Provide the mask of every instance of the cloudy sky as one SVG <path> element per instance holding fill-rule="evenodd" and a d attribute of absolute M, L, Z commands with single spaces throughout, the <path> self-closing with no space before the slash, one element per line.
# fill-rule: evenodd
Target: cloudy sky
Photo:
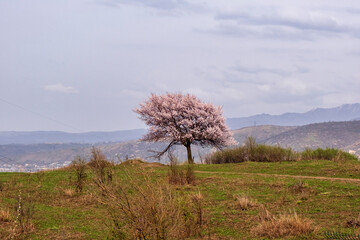
<path fill-rule="evenodd" d="M 262 113 L 279 114 L 286 112 L 304 112 L 317 107 L 334 107 L 342 104 L 360 102 L 360 1 L 317 0 L 290 1 L 258 0 L 245 1 L 231 0 L 222 1 L 214 0 L 199 1 L 180 0 L 0 0 L 0 131 L 58 130 L 71 132 L 120 130 L 145 127 L 132 110 L 152 93 L 181 92 L 194 94 L 203 100 L 222 106 L 226 117 L 239 117 Z"/>

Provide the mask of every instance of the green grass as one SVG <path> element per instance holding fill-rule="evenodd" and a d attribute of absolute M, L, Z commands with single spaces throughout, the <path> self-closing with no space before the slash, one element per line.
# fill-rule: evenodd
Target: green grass
<path fill-rule="evenodd" d="M 337 162 L 330 161 L 324 160 L 303 160 L 299 161 L 270 162 L 246 162 L 234 164 L 205 165 L 199 165 L 196 170 L 203 171 L 219 172 L 238 173 L 255 173 L 278 174 L 291 175 L 314 176 L 334 177 L 349 178 L 360 179 L 360 162 L 356 160 L 351 161 Z"/>
<path fill-rule="evenodd" d="M 241 210 L 236 204 L 235 195 L 247 195 L 264 206 L 275 215 L 294 210 L 301 216 L 312 220 L 318 231 L 310 238 L 321 238 L 325 232 L 331 231 L 360 234 L 360 229 L 345 226 L 347 221 L 358 216 L 360 212 L 360 183 L 312 179 L 297 179 L 293 177 L 280 177 L 272 174 L 300 176 L 315 176 L 360 179 L 360 162 L 356 161 L 337 162 L 322 160 L 292 162 L 247 162 L 235 164 L 200 165 L 195 166 L 195 172 L 197 179 L 196 185 L 174 186 L 174 188 L 186 194 L 201 192 L 203 196 L 203 206 L 207 224 L 206 233 L 210 232 L 212 239 L 267 239 L 252 235 L 252 230 L 259 222 L 259 207 L 252 207 L 246 210 Z M 34 214 L 31 220 L 34 225 L 34 231 L 22 235 L 22 239 L 106 239 L 110 232 L 111 221 L 104 206 L 94 199 L 95 192 L 93 182 L 94 176 L 89 172 L 84 191 L 70 196 L 64 195 L 64 189 L 75 188 L 71 181 L 76 177 L 68 168 L 40 173 L 0 173 L 0 180 L 2 187 L 0 194 L 0 209 L 10 209 L 14 220 L 16 215 L 15 209 L 20 191 L 24 203 L 31 202 L 34 206 Z M 152 178 L 165 178 L 168 171 L 166 166 L 160 167 L 149 167 L 141 169 L 150 173 Z M 116 165 L 114 178 L 125 179 L 124 167 Z M 14 225 L 0 221 L 0 236 Z M 138 173 L 129 165 L 126 170 L 131 173 L 134 179 Z M 303 237 L 291 237 L 288 239 L 303 239 Z M 301 186 L 301 192 L 296 186 Z"/>

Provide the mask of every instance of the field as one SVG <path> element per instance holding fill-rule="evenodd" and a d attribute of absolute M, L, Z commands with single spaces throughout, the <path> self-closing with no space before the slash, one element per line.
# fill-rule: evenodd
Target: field
<path fill-rule="evenodd" d="M 0 173 L 0 239 L 122 239 L 127 239 L 125 235 L 116 235 L 114 230 L 119 230 L 114 219 L 121 219 L 117 213 L 121 208 L 116 204 L 123 200 L 120 196 L 129 196 L 130 200 L 138 199 L 140 204 L 130 202 L 135 215 L 137 210 L 142 209 L 145 220 L 147 210 L 141 204 L 152 204 L 157 208 L 159 204 L 167 204 L 165 197 L 158 198 L 157 193 L 166 197 L 167 192 L 190 200 L 183 204 L 189 203 L 195 211 L 189 218 L 193 219 L 197 229 L 189 228 L 186 239 L 330 239 L 325 236 L 344 234 L 359 239 L 354 236 L 360 233 L 360 161 L 337 162 L 322 160 L 267 163 L 259 162 L 247 162 L 235 164 L 198 165 L 194 166 L 195 182 L 191 184 L 170 185 L 168 179 L 169 167 L 165 165 L 136 162 L 113 166 L 111 175 L 107 175 L 107 185 L 122 186 L 126 191 L 121 195 L 115 191 L 99 191 L 99 184 L 96 173 L 88 168 L 82 191 L 76 191 L 76 172 L 70 168 L 34 173 Z M 284 225 L 276 226 L 277 220 L 288 217 L 296 219 L 299 228 L 311 229 L 306 233 L 296 230 L 292 233 L 287 233 Z M 142 202 L 141 198 L 132 198 L 137 190 L 154 192 L 150 194 L 143 192 L 146 201 Z M 266 230 L 266 224 L 275 224 L 272 228 L 279 227 L 278 232 L 271 233 Z M 163 220 L 171 207 L 177 205 L 175 200 L 169 208 L 160 208 L 165 214 Z M 126 184 L 138 184 L 139 188 L 135 186 L 134 191 L 127 188 Z M 167 187 L 158 192 L 153 189 L 162 185 Z M 187 166 L 178 166 L 179 170 L 186 170 Z M 343 237 L 331 239 L 350 239 Z M 187 224 L 189 219 L 182 223 Z M 115 200 L 110 202 L 110 198 Z"/>

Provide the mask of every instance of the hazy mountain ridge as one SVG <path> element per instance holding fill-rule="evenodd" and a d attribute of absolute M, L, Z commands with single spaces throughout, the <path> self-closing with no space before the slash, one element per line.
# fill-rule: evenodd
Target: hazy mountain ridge
<path fill-rule="evenodd" d="M 53 143 L 80 143 L 84 144 L 89 143 L 112 142 L 126 141 L 139 139 L 143 135 L 146 133 L 146 129 L 136 129 L 132 130 L 125 130 L 109 132 L 97 132 L 75 133 L 71 133 L 56 131 L 45 131 L 23 132 L 8 131 L 0 132 L 0 145 L 9 144 L 30 144 Z"/>
<path fill-rule="evenodd" d="M 271 137 L 264 141 L 265 144 L 274 145 L 279 145 L 285 147 L 290 147 L 296 150 L 301 150 L 308 147 L 311 148 L 324 148 L 328 147 L 332 148 L 347 149 L 353 144 L 360 140 L 360 121 L 347 121 L 345 122 L 331 122 L 311 124 L 303 126 L 298 127 Z"/>
<path fill-rule="evenodd" d="M 167 146 L 165 142 L 151 143 L 136 140 L 146 133 L 145 129 L 130 130 L 111 132 L 72 133 L 58 132 L 0 132 L 0 169 L 2 164 L 42 164 L 46 166 L 56 163 L 61 165 L 70 163 L 78 155 L 86 157 L 90 155 L 91 146 L 94 145 L 102 150 L 109 160 L 117 161 L 117 156 L 122 159 L 135 157 L 139 157 L 149 161 L 158 161 L 150 157 L 154 154 L 148 150 L 161 151 Z M 265 114 L 244 118 L 229 119 L 230 123 L 238 124 L 240 119 L 251 119 L 256 121 L 257 126 L 246 127 L 232 131 L 236 140 L 241 144 L 247 137 L 251 136 L 255 138 L 257 142 L 272 145 L 280 145 L 284 147 L 290 147 L 296 150 L 301 150 L 307 147 L 313 148 L 322 147 L 320 148 L 332 147 L 347 150 L 354 150 L 360 155 L 360 121 L 329 122 L 333 119 L 360 119 L 360 104 L 347 104 L 336 108 L 326 109 L 315 109 L 305 113 L 291 113 L 275 116 Z M 211 148 L 204 148 L 193 146 L 192 153 L 197 160 L 211 151 Z M 186 149 L 182 146 L 176 146 L 173 151 L 180 160 L 186 159 Z M 324 123 L 313 123 L 301 126 L 293 126 L 305 121 L 320 121 L 326 119 Z M 260 125 L 261 121 L 274 123 L 274 125 Z M 20 142 L 22 144 L 7 144 Z M 291 126 L 279 126 L 282 124 Z M 162 161 L 166 161 L 165 157 Z"/>
<path fill-rule="evenodd" d="M 228 118 L 227 121 L 228 126 L 232 129 L 237 129 L 249 126 L 262 125 L 268 125 L 291 126 L 300 126 L 314 123 L 318 123 L 332 121 L 350 121 L 360 119 L 360 103 L 353 104 L 345 104 L 338 107 L 332 108 L 317 108 L 304 113 L 285 113 L 280 115 L 276 115 L 262 114 L 246 117 L 238 118 Z"/>
<path fill-rule="evenodd" d="M 227 121 L 228 126 L 232 129 L 238 129 L 253 126 L 273 125 L 280 126 L 300 126 L 313 123 L 336 121 L 343 121 L 360 120 L 360 103 L 353 104 L 347 104 L 334 108 L 319 108 L 303 113 L 285 113 L 281 115 L 275 115 L 263 114 L 241 118 L 228 118 Z M 6 131 L 0 132 L 0 145 L 11 144 L 31 144 L 54 143 L 75 143 L 90 144 L 136 140 L 140 138 L 146 133 L 147 129 L 135 129 L 133 130 L 127 130 L 108 132 L 97 132 L 75 133 L 71 133 L 56 131 L 40 131 L 26 132 Z"/>
<path fill-rule="evenodd" d="M 298 127 L 290 126 L 264 126 L 248 127 L 232 131 L 236 140 L 242 144 L 247 137 L 253 136 L 258 143 L 263 143 L 271 145 L 279 145 L 285 147 L 290 147 L 296 150 L 300 151 L 307 147 L 314 148 L 323 148 L 330 147 L 343 149 L 347 151 L 353 150 L 360 155 L 360 121 L 348 121 L 346 122 L 332 122 L 312 124 Z M 0 146 L 0 162 L 7 163 L 13 162 L 20 165 L 27 164 L 35 164 L 45 166 L 50 166 L 55 163 L 61 166 L 70 163 L 77 155 L 89 158 L 92 144 L 64 144 L 64 146 L 51 144 L 40 144 L 38 145 L 25 145 L 28 148 L 24 150 L 24 154 L 17 152 L 16 148 L 22 148 L 24 145 L 7 145 Z M 168 144 L 164 142 L 151 143 L 153 142 L 144 142 L 136 140 L 122 142 L 97 144 L 95 146 L 102 150 L 109 160 L 114 161 L 118 161 L 118 157 L 122 160 L 129 158 L 139 157 L 149 161 L 159 161 L 155 158 L 151 158 L 155 153 L 150 151 L 162 151 Z M 194 157 L 198 161 L 212 150 L 211 148 L 202 148 L 198 146 L 192 146 L 192 152 Z M 181 162 L 186 158 L 186 149 L 182 146 L 175 146 L 174 153 Z M 6 151 L 10 154 L 6 158 L 1 159 Z M 165 163 L 168 159 L 165 157 L 160 160 Z"/>

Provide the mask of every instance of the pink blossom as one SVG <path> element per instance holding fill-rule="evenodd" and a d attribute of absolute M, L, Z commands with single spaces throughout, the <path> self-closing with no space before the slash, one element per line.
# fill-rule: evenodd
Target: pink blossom
<path fill-rule="evenodd" d="M 181 144 L 187 148 L 188 154 L 188 158 L 189 164 L 193 162 L 190 144 L 205 146 L 214 146 L 220 148 L 231 145 L 237 144 L 225 123 L 221 107 L 216 107 L 209 103 L 204 103 L 193 95 L 188 94 L 184 95 L 180 93 L 168 93 L 163 95 L 159 95 L 151 94 L 148 100 L 141 104 L 140 107 L 134 110 L 149 127 L 148 133 L 144 136 L 142 140 L 147 141 L 160 141 L 165 140 L 170 142 L 169 146 L 163 151 L 159 153 L 159 157 L 162 155 L 174 145 Z"/>

